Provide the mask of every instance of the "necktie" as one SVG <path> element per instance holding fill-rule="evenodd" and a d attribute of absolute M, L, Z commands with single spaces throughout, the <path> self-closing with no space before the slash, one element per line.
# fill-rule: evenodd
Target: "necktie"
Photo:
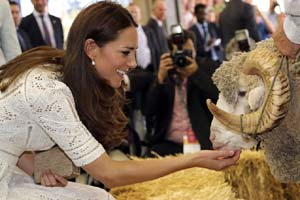
<path fill-rule="evenodd" d="M 206 38 L 207 34 L 207 30 L 205 25 L 203 24 L 201 24 L 201 26 L 203 31 L 203 35 L 204 41 Z"/>
<path fill-rule="evenodd" d="M 50 35 L 48 29 L 44 20 L 44 15 L 40 15 L 41 19 L 44 32 L 44 40 L 47 45 L 52 46 L 51 43 Z"/>

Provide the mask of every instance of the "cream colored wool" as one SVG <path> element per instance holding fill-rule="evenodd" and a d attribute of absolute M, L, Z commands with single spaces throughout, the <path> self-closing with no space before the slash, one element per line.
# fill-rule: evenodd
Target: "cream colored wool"
<path fill-rule="evenodd" d="M 265 161 L 264 152 L 260 151 L 248 151 L 242 151 L 241 157 L 239 161 L 239 165 L 229 168 L 225 172 L 225 178 L 230 184 L 237 195 L 237 197 L 242 198 L 249 200 L 300 200 L 300 183 L 295 183 L 285 184 L 281 183 L 272 176 L 269 168 Z"/>
<path fill-rule="evenodd" d="M 247 57 L 248 53 L 236 53 L 232 59 L 233 60 L 223 62 L 223 63 L 215 72 L 212 77 L 213 80 L 219 91 L 221 91 L 223 95 L 227 102 L 231 104 L 235 104 L 240 86 L 241 81 L 246 80 L 247 85 L 244 86 L 247 88 L 247 92 L 248 92 L 252 89 L 263 82 L 261 80 L 258 76 L 248 75 L 246 75 L 242 73 L 242 67 L 244 62 Z"/>
<path fill-rule="evenodd" d="M 231 186 L 226 183 L 224 177 L 224 173 L 200 168 L 193 168 L 191 169 L 183 170 L 158 179 L 141 183 L 112 189 L 111 192 L 118 200 L 185 200 L 236 200 L 235 195 L 231 190 Z"/>
<path fill-rule="evenodd" d="M 260 151 L 243 151 L 239 160 L 238 165 L 230 167 L 226 170 L 218 172 L 201 168 L 194 168 L 180 171 L 158 179 L 141 183 L 115 188 L 110 191 L 118 200 L 188 200 L 234 200 L 238 199 L 253 200 L 300 200 L 300 184 L 282 184 L 271 175 L 269 168 L 264 159 L 264 153 Z"/>
<path fill-rule="evenodd" d="M 300 181 L 300 99 L 300 69 L 299 54 L 297 60 L 289 60 L 289 66 L 285 61 L 282 70 L 283 70 L 290 74 L 291 100 L 289 104 L 289 110 L 284 119 L 280 122 L 279 126 L 270 131 L 259 136 L 262 140 L 262 145 L 265 151 L 266 159 L 272 173 L 280 182 L 295 182 Z M 214 74 L 213 79 L 219 90 L 223 95 L 227 102 L 232 105 L 236 105 L 236 97 L 241 86 L 241 83 L 246 84 L 247 91 L 256 86 L 262 83 L 258 76 L 248 76 L 243 74 L 242 71 L 243 64 L 246 58 L 249 53 L 243 53 L 237 55 L 227 62 L 224 62 Z M 275 47 L 272 39 L 269 39 L 257 44 L 255 55 L 255 59 L 262 63 L 278 63 L 275 65 L 279 65 L 279 58 L 281 55 Z M 270 49 L 272 53 L 270 55 Z"/>

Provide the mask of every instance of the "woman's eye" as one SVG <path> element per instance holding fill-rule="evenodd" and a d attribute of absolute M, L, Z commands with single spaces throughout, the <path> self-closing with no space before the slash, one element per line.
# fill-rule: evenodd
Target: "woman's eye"
<path fill-rule="evenodd" d="M 122 51 L 122 54 L 126 56 L 130 54 L 130 51 Z"/>
<path fill-rule="evenodd" d="M 241 97 L 244 97 L 246 95 L 246 91 L 239 91 L 238 95 Z"/>

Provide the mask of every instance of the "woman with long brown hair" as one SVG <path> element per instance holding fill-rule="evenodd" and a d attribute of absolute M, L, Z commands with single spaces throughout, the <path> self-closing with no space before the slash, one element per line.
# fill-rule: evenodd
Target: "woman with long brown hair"
<path fill-rule="evenodd" d="M 32 157 L 28 156 L 23 152 L 46 150 L 57 144 L 77 166 L 81 167 L 88 173 L 108 187 L 112 187 L 140 182 L 160 177 L 178 170 L 194 167 L 202 167 L 219 170 L 236 163 L 239 157 L 239 152 L 229 151 L 206 151 L 178 157 L 158 160 L 136 161 L 114 161 L 104 152 L 118 145 L 125 134 L 126 118 L 122 111 L 124 99 L 122 85 L 124 74 L 136 66 L 135 57 L 135 51 L 137 47 L 137 40 L 136 25 L 128 11 L 117 4 L 109 2 L 98 2 L 84 9 L 76 18 L 69 32 L 66 51 L 58 50 L 47 47 L 41 47 L 26 52 L 0 68 L 0 197 L 7 199 L 95 199 L 114 198 L 101 189 L 70 182 L 68 183 L 61 177 L 48 172 L 43 175 L 42 185 L 36 185 L 32 178 Z M 45 186 L 65 186 L 63 187 L 43 187 Z"/>

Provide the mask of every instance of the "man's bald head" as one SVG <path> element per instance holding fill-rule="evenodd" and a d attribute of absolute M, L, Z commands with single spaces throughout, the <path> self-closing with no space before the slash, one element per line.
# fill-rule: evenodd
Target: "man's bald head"
<path fill-rule="evenodd" d="M 152 14 L 158 19 L 162 21 L 166 18 L 166 14 L 167 8 L 166 2 L 163 0 L 156 0 L 153 5 Z"/>
<path fill-rule="evenodd" d="M 138 5 L 134 3 L 130 3 L 128 7 L 127 8 L 127 9 L 131 14 L 136 23 L 139 24 L 139 23 L 141 19 L 141 13 L 140 9 Z"/>

